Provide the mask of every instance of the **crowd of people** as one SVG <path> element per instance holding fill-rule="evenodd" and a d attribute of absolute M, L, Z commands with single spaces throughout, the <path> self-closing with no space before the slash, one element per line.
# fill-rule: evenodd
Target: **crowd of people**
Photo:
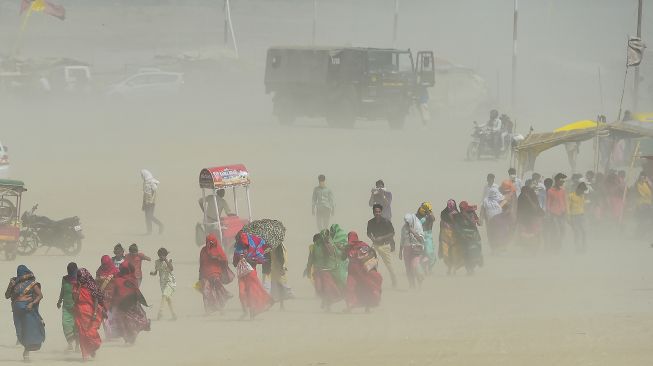
<path fill-rule="evenodd" d="M 479 226 L 486 226 L 488 244 L 493 254 L 502 254 L 513 242 L 533 255 L 541 251 L 560 252 L 567 226 L 572 229 L 576 252 L 581 253 L 587 250 L 586 223 L 622 222 L 625 214 L 631 214 L 637 223 L 635 234 L 641 237 L 649 236 L 653 219 L 653 186 L 649 177 L 643 172 L 631 188 L 626 190 L 625 173 L 611 171 L 604 175 L 588 172 L 583 176 L 573 174 L 570 181 L 563 172 L 546 179 L 536 172 L 523 182 L 511 167 L 506 179 L 497 184 L 495 174 L 488 174 L 483 190 L 480 208 L 466 201 L 448 200 L 440 212 L 437 241 L 433 231 L 438 219 L 430 202 L 422 202 L 414 212 L 404 214 L 401 230 L 397 234 L 392 223 L 392 196 L 382 180 L 377 181 L 369 199 L 373 217 L 367 223 L 367 243 L 354 231 L 347 231 L 337 224 L 330 223 L 335 207 L 334 193 L 326 186 L 326 176 L 320 175 L 313 193 L 313 208 L 319 232 L 314 235 L 304 273 L 311 281 L 324 311 L 331 311 L 334 304 L 344 300 L 346 313 L 361 308 L 368 312 L 381 303 L 383 278 L 379 270 L 380 261 L 386 267 L 393 288 L 397 287 L 397 272 L 393 265 L 393 252 L 403 261 L 409 288 L 419 288 L 439 259 L 445 264 L 447 275 L 453 275 L 463 267 L 469 276 L 484 264 Z M 70 351 L 79 351 L 84 360 L 92 359 L 103 342 L 98 329 L 104 328 L 104 340 L 122 338 L 128 346 L 134 344 L 140 332 L 150 330 L 150 322 L 144 309 L 148 304 L 140 290 L 143 278 L 142 264 L 153 259 L 139 251 L 138 244 L 131 244 L 126 255 L 122 244 L 116 244 L 112 256 L 103 255 L 95 275 L 73 262 L 69 263 L 63 276 L 57 306 L 62 312 L 62 329 Z M 287 281 L 287 251 L 283 244 L 272 246 L 261 237 L 241 231 L 237 234 L 234 247 L 227 249 L 215 234 L 208 235 L 199 255 L 199 276 L 195 288 L 201 293 L 206 314 L 221 313 L 232 296 L 225 286 L 237 279 L 242 318 L 253 318 L 278 303 L 283 310 L 285 301 L 295 297 Z M 24 265 L 19 265 L 4 294 L 11 302 L 17 340 L 24 348 L 23 359 L 29 360 L 30 352 L 39 350 L 45 338 L 45 326 L 38 307 L 44 295 L 34 274 Z M 162 319 L 167 308 L 172 320 L 178 319 L 172 302 L 176 286 L 173 262 L 166 248 L 159 248 L 151 275 L 158 276 L 161 294 L 157 320 Z M 147 231 L 151 233 L 155 200 L 158 183 L 149 172 L 143 171 L 143 199 Z M 232 251 L 231 262 L 226 253 Z M 257 272 L 260 264 L 262 278 Z"/>

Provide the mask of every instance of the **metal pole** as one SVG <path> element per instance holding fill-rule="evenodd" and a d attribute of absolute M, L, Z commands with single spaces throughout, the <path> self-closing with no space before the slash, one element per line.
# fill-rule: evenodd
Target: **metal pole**
<path fill-rule="evenodd" d="M 517 59 L 517 50 L 518 28 L 518 0 L 514 0 L 514 6 L 513 29 L 513 43 L 512 66 L 512 92 L 511 105 L 513 113 L 514 113 L 516 106 L 516 96 L 517 92 L 516 85 Z"/>
<path fill-rule="evenodd" d="M 230 0 L 225 0 L 226 18 L 227 23 L 228 21 L 229 31 L 233 44 L 234 50 L 236 54 L 236 57 L 240 56 L 239 55 L 237 42 L 235 37 L 235 33 L 233 28 L 233 24 L 231 18 L 230 4 Z"/>
<path fill-rule="evenodd" d="M 203 228 L 205 232 L 206 235 L 207 233 L 207 215 L 206 211 L 208 207 L 207 208 L 207 204 L 205 190 L 206 189 L 202 188 L 202 199 L 203 219 Z"/>
<path fill-rule="evenodd" d="M 604 100 L 603 96 L 602 83 L 601 68 L 599 65 L 598 70 L 598 75 L 599 87 L 600 99 L 601 109 L 601 113 L 603 116 L 605 112 L 604 109 Z"/>
<path fill-rule="evenodd" d="M 225 47 L 228 45 L 229 33 L 229 27 L 227 17 L 227 0 L 224 0 L 223 5 L 224 22 L 223 29 L 223 39 Z"/>
<path fill-rule="evenodd" d="M 313 0 L 313 15 L 312 34 L 312 45 L 315 45 L 316 41 L 317 20 L 317 0 Z"/>
<path fill-rule="evenodd" d="M 396 48 L 397 42 L 398 27 L 399 17 L 399 0 L 395 0 L 394 18 L 393 27 L 393 48 Z"/>
<path fill-rule="evenodd" d="M 251 206 L 250 195 L 249 186 L 246 186 L 246 192 L 248 208 L 249 218 L 249 222 L 253 221 L 252 220 L 252 211 Z"/>
<path fill-rule="evenodd" d="M 215 207 L 215 211 L 217 214 L 217 224 L 218 228 L 217 229 L 220 241 L 220 243 L 223 247 L 224 249 L 225 245 L 223 242 L 223 238 L 222 229 L 221 219 L 217 202 L 217 193 L 214 189 L 213 194 L 213 202 Z"/>
<path fill-rule="evenodd" d="M 633 105 L 633 112 L 637 113 L 638 112 L 639 76 L 639 66 L 636 66 L 634 76 L 634 92 L 633 96 L 634 100 Z M 642 16 L 643 0 L 638 0 L 638 8 L 637 31 L 637 37 L 641 38 L 641 30 Z"/>
<path fill-rule="evenodd" d="M 239 216 L 239 211 L 237 199 L 236 194 L 236 187 L 233 187 L 232 191 L 233 195 L 233 199 L 234 203 L 235 211 L 236 216 Z"/>

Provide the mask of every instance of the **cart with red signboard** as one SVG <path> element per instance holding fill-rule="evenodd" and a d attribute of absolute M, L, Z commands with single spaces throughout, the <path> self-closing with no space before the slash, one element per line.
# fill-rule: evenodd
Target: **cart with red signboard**
<path fill-rule="evenodd" d="M 12 180 L 0 179 L 0 250 L 4 251 L 6 260 L 14 260 L 16 257 L 18 244 L 20 237 L 20 231 L 21 225 L 20 218 L 20 214 L 22 199 L 22 193 L 26 191 L 25 185 L 22 181 Z"/>
<path fill-rule="evenodd" d="M 196 226 L 196 241 L 198 245 L 203 245 L 206 234 L 215 233 L 225 249 L 232 250 L 236 235 L 243 227 L 252 220 L 252 214 L 249 188 L 250 184 L 249 172 L 243 164 L 234 165 L 222 166 L 202 169 L 199 176 L 199 185 L 202 190 L 202 197 L 199 202 L 203 215 L 202 225 Z M 246 217 L 241 217 L 238 202 L 238 192 L 244 190 L 248 213 Z M 232 213 L 225 198 L 227 191 L 232 191 L 234 211 Z"/>

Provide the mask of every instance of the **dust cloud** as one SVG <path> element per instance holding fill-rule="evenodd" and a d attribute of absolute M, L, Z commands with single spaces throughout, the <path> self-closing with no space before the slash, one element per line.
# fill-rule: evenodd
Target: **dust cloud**
<path fill-rule="evenodd" d="M 0 141 L 10 147 L 11 177 L 26 181 L 23 210 L 38 202 L 40 213 L 55 219 L 79 215 L 85 235 L 81 254 L 71 259 L 54 249 L 0 264 L 0 273 L 6 278 L 14 276 L 16 264 L 27 264 L 42 284 L 45 297 L 40 306 L 48 334 L 42 350 L 31 356 L 34 364 L 62 365 L 79 360 L 79 354 L 66 354 L 57 301 L 61 277 L 71 260 L 95 273 L 102 255 L 110 254 L 115 243 L 137 243 L 151 258 L 162 245 L 172 252 L 178 286 L 173 300 L 180 319 L 153 321 L 151 332 L 141 333 L 135 347 L 127 348 L 120 342 L 104 342 L 94 363 L 98 365 L 236 365 L 647 365 L 653 357 L 651 304 L 653 300 L 653 249 L 612 227 L 591 227 L 588 253 L 576 256 L 568 233 L 561 255 L 528 257 L 514 245 L 504 256 L 490 256 L 483 227 L 485 264 L 474 276 L 447 276 L 441 261 L 419 291 L 409 290 L 402 261 L 393 259 L 399 274 L 399 289 L 392 289 L 383 264 L 384 290 L 381 305 L 370 313 L 341 314 L 342 302 L 330 314 L 322 311 L 311 284 L 302 274 L 315 227 L 310 198 L 319 174 L 325 174 L 337 204 L 334 222 L 363 236 L 371 211 L 366 202 L 375 181 L 382 178 L 393 195 L 394 226 L 399 229 L 403 213 L 414 212 L 422 201 L 431 201 L 438 213 L 450 197 L 479 204 L 486 174 L 493 171 L 499 180 L 507 178 L 508 161 L 464 161 L 472 121 L 486 122 L 490 108 L 512 116 L 520 133 L 547 131 L 569 122 L 602 114 L 616 120 L 623 79 L 626 35 L 635 33 L 636 1 L 601 0 L 520 2 L 516 106 L 510 104 L 513 1 L 401 1 L 397 47 L 433 51 L 437 56 L 469 71 L 462 86 L 444 74 L 431 92 L 431 122 L 425 127 L 413 109 L 403 130 L 391 130 L 384 121 L 358 121 L 353 129 L 332 129 L 321 119 L 301 118 L 292 126 L 281 126 L 272 115 L 272 99 L 263 86 L 266 50 L 272 45 L 311 45 L 312 1 L 270 0 L 233 0 L 232 15 L 240 55 L 237 59 L 231 45 L 223 47 L 222 1 L 96 1 L 58 0 L 68 11 L 64 21 L 39 13 L 32 15 L 22 35 L 18 0 L 0 2 L 0 58 L 7 61 L 20 47 L 20 59 L 35 62 L 49 58 L 70 58 L 91 65 L 91 92 L 74 94 L 55 90 L 0 94 Z M 223 316 L 204 317 L 201 295 L 192 287 L 197 279 L 199 248 L 194 242 L 194 226 L 203 219 L 196 202 L 201 195 L 197 180 L 201 168 L 242 162 L 251 170 L 253 217 L 280 219 L 287 228 L 289 283 L 298 298 L 288 301 L 284 312 L 275 307 L 252 321 L 239 321 L 238 287 L 228 286 L 233 295 Z M 389 0 L 318 1 L 317 44 L 392 47 L 393 1 Z M 146 67 L 184 73 L 185 85 L 179 96 L 154 100 L 114 100 L 106 95 L 107 88 Z M 149 169 L 160 182 L 156 212 L 166 226 L 163 235 L 144 236 L 140 169 Z M 0 321 L 0 362 L 10 365 L 20 359 L 7 300 Z M 569 170 L 563 150 L 544 153 L 536 168 L 545 176 Z M 653 68 L 641 64 L 640 110 L 653 109 Z M 145 276 L 142 292 L 153 306 L 146 311 L 154 319 L 160 299 L 158 278 Z M 652 39 L 653 10 L 645 7 L 643 39 Z M 581 149 L 580 170 L 591 169 L 591 147 Z M 624 106 L 632 107 L 632 81 L 629 77 Z M 143 263 L 144 274 L 154 268 L 152 263 Z"/>

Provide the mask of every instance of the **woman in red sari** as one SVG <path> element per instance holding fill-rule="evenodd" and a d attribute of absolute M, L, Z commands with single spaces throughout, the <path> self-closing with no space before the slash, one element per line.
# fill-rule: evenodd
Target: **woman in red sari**
<path fill-rule="evenodd" d="M 114 291 L 112 295 L 111 306 L 111 311 L 115 320 L 116 326 L 119 332 L 127 344 L 131 345 L 135 343 L 137 336 L 140 331 L 150 331 L 150 321 L 147 317 L 142 305 L 148 306 L 146 301 L 138 287 L 138 282 L 135 276 L 135 268 L 125 260 L 120 266 L 120 274 L 114 278 Z"/>
<path fill-rule="evenodd" d="M 382 290 L 382 276 L 377 270 L 377 265 L 378 261 L 376 253 L 369 245 L 359 240 L 357 233 L 352 231 L 348 235 L 348 245 L 347 255 L 349 259 L 347 283 L 345 300 L 347 304 L 347 312 L 357 307 L 364 307 L 366 312 L 369 312 L 371 307 L 376 307 L 380 303 Z"/>
<path fill-rule="evenodd" d="M 74 311 L 75 323 L 78 330 L 79 338 L 79 343 L 83 359 L 87 360 L 94 357 L 102 342 L 98 332 L 104 313 L 104 297 L 92 276 L 85 268 L 80 268 L 77 273 L 77 282 L 73 289 L 73 297 L 75 302 Z"/>
<path fill-rule="evenodd" d="M 239 297 L 243 313 L 240 319 L 244 319 L 248 315 L 253 320 L 255 316 L 265 311 L 272 305 L 273 301 L 271 297 L 265 289 L 257 275 L 256 265 L 263 262 L 262 256 L 256 256 L 256 248 L 252 247 L 250 241 L 260 243 L 262 239 L 252 235 L 241 233 L 237 243 L 233 258 L 233 264 L 237 270 L 239 290 Z"/>
<path fill-rule="evenodd" d="M 228 299 L 233 296 L 225 289 L 224 284 L 229 284 L 233 279 L 234 275 L 228 267 L 228 260 L 224 251 L 215 234 L 211 234 L 207 236 L 205 245 L 200 252 L 200 266 L 199 273 L 200 289 L 202 293 L 206 315 L 219 311 L 222 313 Z"/>
<path fill-rule="evenodd" d="M 111 299 L 114 289 L 114 280 L 119 272 L 110 256 L 104 255 L 101 259 L 101 264 L 96 273 L 96 282 L 100 290 L 104 296 L 104 304 L 106 311 L 106 317 L 103 321 L 104 332 L 106 339 L 118 338 L 120 336 L 117 330 L 112 312 L 110 311 L 111 305 Z"/>

